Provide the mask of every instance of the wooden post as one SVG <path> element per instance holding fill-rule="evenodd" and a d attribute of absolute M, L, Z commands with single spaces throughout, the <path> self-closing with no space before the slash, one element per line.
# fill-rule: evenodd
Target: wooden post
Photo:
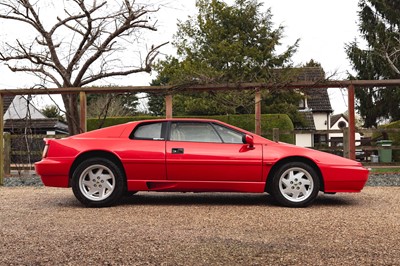
<path fill-rule="evenodd" d="M 355 95 L 355 90 L 354 85 L 350 85 L 348 88 L 348 103 L 349 123 L 348 141 L 349 149 L 349 157 L 347 157 L 351 159 L 354 160 L 356 159 L 355 152 L 355 99 L 354 101 Z"/>
<path fill-rule="evenodd" d="M 81 132 L 86 132 L 87 130 L 87 101 L 86 92 L 82 91 L 80 93 L 80 128 Z"/>
<path fill-rule="evenodd" d="M 4 108 L 3 94 L 0 94 L 0 186 L 3 186 L 4 184 L 4 148 L 3 150 L 4 140 L 3 134 L 4 130 L 4 112 L 3 108 Z"/>
<path fill-rule="evenodd" d="M 347 127 L 345 128 L 343 128 L 343 157 L 348 158 L 350 158 L 349 140 L 349 128 Z"/>
<path fill-rule="evenodd" d="M 273 136 L 273 141 L 278 142 L 279 142 L 279 128 L 273 128 L 273 132 L 272 136 L 273 134 L 272 138 Z"/>
<path fill-rule="evenodd" d="M 172 96 L 173 95 L 169 94 L 165 96 L 165 101 L 166 113 L 166 117 L 167 119 L 172 118 L 173 105 L 172 102 Z"/>
<path fill-rule="evenodd" d="M 10 175 L 11 154 L 11 135 L 9 132 L 5 132 L 4 135 L 4 172 L 5 176 Z"/>
<path fill-rule="evenodd" d="M 259 135 L 261 135 L 262 131 L 261 133 L 261 92 L 258 88 L 255 93 L 255 133 Z"/>

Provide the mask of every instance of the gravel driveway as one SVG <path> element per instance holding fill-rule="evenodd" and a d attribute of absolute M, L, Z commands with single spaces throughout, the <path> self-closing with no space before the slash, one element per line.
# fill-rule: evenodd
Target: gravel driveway
<path fill-rule="evenodd" d="M 269 195 L 247 194 L 140 193 L 122 201 L 120 205 L 111 208 L 93 209 L 82 207 L 74 197 L 70 189 L 35 187 L 0 187 L 0 265 L 400 265 L 400 187 L 367 187 L 359 194 L 320 195 L 312 206 L 301 209 L 284 208 L 276 206 Z"/>

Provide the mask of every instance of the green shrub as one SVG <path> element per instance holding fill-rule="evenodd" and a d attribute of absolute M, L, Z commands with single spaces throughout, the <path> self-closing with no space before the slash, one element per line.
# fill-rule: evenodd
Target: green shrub
<path fill-rule="evenodd" d="M 135 116 L 131 117 L 110 117 L 105 119 L 89 118 L 87 120 L 87 130 L 90 131 L 97 129 L 111 126 L 125 123 L 133 121 L 145 120 L 152 119 L 156 119 L 159 117 L 151 116 Z"/>
<path fill-rule="evenodd" d="M 261 124 L 262 128 L 263 136 L 272 139 L 272 128 L 278 128 L 282 131 L 293 131 L 294 129 L 293 124 L 288 115 L 284 114 L 263 114 L 261 117 Z M 255 115 L 220 115 L 218 116 L 196 116 L 196 118 L 213 119 L 221 121 L 244 129 L 251 132 L 254 132 L 255 126 Z M 156 119 L 162 118 L 163 117 L 147 116 L 135 116 L 133 117 L 113 117 L 107 118 L 103 121 L 100 119 L 91 118 L 87 120 L 87 127 L 88 131 L 97 129 L 101 127 L 106 127 L 114 125 L 121 124 L 133 121 Z M 294 138 L 293 134 L 280 134 L 280 141 L 290 143 L 294 143 Z M 177 118 L 183 118 L 181 117 L 174 117 Z"/>

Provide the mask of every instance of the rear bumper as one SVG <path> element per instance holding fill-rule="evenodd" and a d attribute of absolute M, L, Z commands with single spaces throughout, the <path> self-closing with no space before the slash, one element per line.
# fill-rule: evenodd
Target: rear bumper
<path fill-rule="evenodd" d="M 368 179 L 369 170 L 361 166 L 321 166 L 321 170 L 324 180 L 324 192 L 360 192 L 364 187 Z"/>
<path fill-rule="evenodd" d="M 35 169 L 36 173 L 40 176 L 42 181 L 45 186 L 56 187 L 69 187 L 69 170 L 72 163 L 68 160 L 54 160 L 45 158 L 35 164 Z"/>

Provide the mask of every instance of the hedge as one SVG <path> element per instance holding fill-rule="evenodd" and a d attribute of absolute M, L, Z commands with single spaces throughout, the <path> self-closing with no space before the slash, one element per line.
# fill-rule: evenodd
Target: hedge
<path fill-rule="evenodd" d="M 273 128 L 278 128 L 282 131 L 293 131 L 294 127 L 292 122 L 288 115 L 284 114 L 263 114 L 261 117 L 262 132 L 271 132 Z M 255 119 L 254 115 L 248 115 L 230 115 L 208 116 L 196 116 L 196 118 L 215 119 L 244 129 L 251 132 L 254 132 L 255 126 Z M 158 119 L 161 117 L 149 116 L 136 116 L 132 117 L 113 117 L 107 118 L 103 121 L 100 119 L 94 118 L 89 118 L 87 121 L 87 130 L 89 131 L 94 130 L 100 128 L 101 122 L 103 122 L 102 126 L 102 127 L 106 127 L 110 126 L 129 122 L 134 121 L 145 120 Z M 293 134 L 280 134 L 280 141 L 290 143 L 294 143 L 294 138 Z M 263 135 L 264 137 L 271 138 L 272 134 L 268 133 L 268 134 Z M 181 117 L 174 117 L 177 118 L 183 118 Z"/>

